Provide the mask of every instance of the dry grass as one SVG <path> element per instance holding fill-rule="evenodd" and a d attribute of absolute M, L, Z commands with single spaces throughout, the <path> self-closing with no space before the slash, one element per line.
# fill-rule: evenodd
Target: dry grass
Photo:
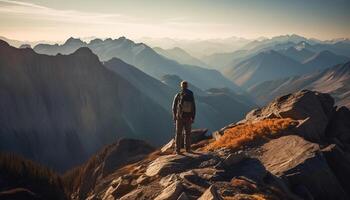
<path fill-rule="evenodd" d="M 266 139 L 273 137 L 275 137 L 290 127 L 295 125 L 295 121 L 289 118 L 282 119 L 267 119 L 252 123 L 247 123 L 240 125 L 234 127 L 226 130 L 225 131 L 222 137 L 215 141 L 209 144 L 205 149 L 208 150 L 212 150 L 219 149 L 224 147 L 225 148 L 238 149 L 246 145 L 254 142 L 259 140 Z"/>

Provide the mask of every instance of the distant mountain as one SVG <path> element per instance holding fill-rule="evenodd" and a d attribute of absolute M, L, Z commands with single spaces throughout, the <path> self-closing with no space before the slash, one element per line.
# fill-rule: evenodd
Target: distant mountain
<path fill-rule="evenodd" d="M 17 48 L 21 46 L 22 45 L 26 44 L 27 45 L 34 46 L 40 43 L 45 43 L 52 44 L 56 42 L 50 41 L 43 41 L 45 40 L 37 41 L 26 41 L 10 39 L 6 37 L 0 36 L 0 40 L 2 40 L 6 42 L 12 46 L 17 47 Z"/>
<path fill-rule="evenodd" d="M 259 104 L 264 105 L 274 98 L 282 95 L 288 93 L 293 92 L 304 89 L 310 89 L 322 92 L 326 92 L 331 94 L 335 99 L 337 105 L 340 105 L 350 107 L 350 62 L 344 64 L 340 64 L 330 68 L 320 71 L 305 75 L 286 78 L 277 80 L 269 81 L 264 82 L 260 84 L 249 89 L 249 91 L 257 100 Z"/>
<path fill-rule="evenodd" d="M 323 70 L 324 69 L 337 64 L 344 63 L 348 61 L 350 61 L 350 58 L 343 56 L 337 55 L 327 50 L 317 53 L 304 61 L 303 63 L 306 69 L 307 67 L 309 71 Z"/>
<path fill-rule="evenodd" d="M 216 53 L 208 56 L 202 57 L 202 59 L 207 65 L 211 66 L 211 68 L 219 70 L 221 70 L 228 66 L 235 60 L 238 60 L 246 56 L 248 51 L 246 50 L 238 50 L 233 52 L 227 53 Z"/>
<path fill-rule="evenodd" d="M 225 69 L 224 72 L 225 76 L 232 80 L 238 85 L 242 87 L 247 89 L 250 87 L 268 80 L 273 80 L 278 78 L 287 77 L 293 75 L 299 74 L 302 69 L 300 63 L 273 50 L 269 50 L 271 51 L 262 52 L 255 56 L 243 61 L 235 66 Z"/>
<path fill-rule="evenodd" d="M 207 67 L 207 65 L 205 63 L 198 59 L 192 56 L 184 50 L 178 47 L 176 47 L 169 49 L 163 49 L 159 47 L 154 47 L 153 50 L 154 50 L 159 54 L 169 59 L 174 60 L 181 64 L 193 65 L 198 66 Z"/>
<path fill-rule="evenodd" d="M 34 47 L 34 50 L 39 53 L 51 55 L 55 55 L 59 53 L 64 54 L 68 54 L 80 47 L 88 47 L 96 54 L 97 54 L 102 61 L 106 61 L 116 57 L 121 59 L 125 62 L 137 67 L 144 72 L 160 80 L 163 75 L 170 74 L 175 74 L 184 79 L 188 80 L 199 88 L 204 89 L 224 87 L 227 87 L 235 91 L 240 91 L 240 88 L 220 74 L 217 70 L 211 70 L 195 66 L 187 65 L 182 65 L 172 60 L 166 58 L 156 53 L 153 49 L 142 43 L 136 43 L 123 37 L 119 38 L 114 40 L 110 39 L 103 40 L 97 39 L 93 40 L 89 43 L 86 43 L 78 39 L 71 38 L 67 40 L 65 44 L 61 45 L 51 45 L 41 44 Z"/>
<path fill-rule="evenodd" d="M 102 146 L 120 137 L 128 137 L 144 139 L 154 144 L 160 144 L 167 140 L 173 135 L 171 114 L 155 101 L 124 78 L 108 69 L 99 62 L 98 57 L 87 48 L 81 48 L 69 55 L 48 56 L 35 53 L 32 49 L 19 49 L 9 46 L 5 41 L 0 41 L 0 89 L 1 93 L 0 106 L 0 151 L 18 152 L 26 157 L 55 168 L 61 171 L 80 163 Z"/>
<path fill-rule="evenodd" d="M 302 62 L 316 54 L 313 52 L 307 49 L 303 48 L 297 48 L 297 46 L 293 46 L 286 49 L 279 50 L 278 52 L 297 61 Z"/>
<path fill-rule="evenodd" d="M 229 89 L 222 88 L 216 89 L 211 89 L 207 91 L 200 91 L 200 89 L 190 85 L 189 89 L 190 88 L 195 94 L 197 110 L 199 111 L 199 115 L 196 117 L 200 128 L 204 127 L 215 128 L 210 130 L 216 130 L 225 124 L 230 123 L 230 121 L 235 121 L 239 120 L 243 113 L 247 112 L 251 109 L 255 107 L 255 102 L 250 98 L 246 95 L 240 95 L 233 92 Z M 182 79 L 175 75 L 168 75 L 163 77 L 162 82 L 173 88 L 178 88 L 180 83 Z"/>
<path fill-rule="evenodd" d="M 239 49 L 251 41 L 251 40 L 239 37 L 233 37 L 213 39 L 196 39 L 192 40 L 188 39 L 161 38 L 153 38 L 146 37 L 138 40 L 141 42 L 143 42 L 150 46 L 155 47 L 160 47 L 164 49 L 170 49 L 176 47 L 178 47 L 185 50 L 185 51 L 198 58 L 216 53 L 220 53 L 231 52 L 235 51 Z"/>
<path fill-rule="evenodd" d="M 238 120 L 250 109 L 256 104 L 244 95 L 239 95 L 231 91 L 227 90 L 225 96 L 223 93 L 219 94 L 209 93 L 198 88 L 189 83 L 189 87 L 194 93 L 196 97 L 197 107 L 197 116 L 193 127 L 202 128 L 207 128 L 211 131 L 214 131 L 220 128 L 223 124 Z M 182 79 L 176 75 L 166 75 L 162 78 L 162 82 L 146 74 L 133 66 L 125 63 L 122 60 L 114 58 L 104 63 L 107 68 L 128 80 L 132 84 L 150 98 L 156 102 L 169 112 L 170 115 L 172 102 L 175 95 L 179 90 L 179 86 Z M 225 108 L 221 107 L 224 105 L 228 107 Z M 210 102 L 209 99 L 213 99 Z M 230 98 L 227 97 L 229 94 Z"/>

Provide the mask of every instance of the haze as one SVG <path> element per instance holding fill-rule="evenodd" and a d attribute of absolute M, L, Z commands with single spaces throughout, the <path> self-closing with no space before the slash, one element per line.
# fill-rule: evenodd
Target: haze
<path fill-rule="evenodd" d="M 71 36 L 78 37 L 117 37 L 123 35 L 133 39 L 145 37 L 160 38 L 165 37 L 174 38 L 195 39 L 222 38 L 234 36 L 252 39 L 262 36 L 269 37 L 292 33 L 301 35 L 311 38 L 325 39 L 346 38 L 350 37 L 350 27 L 348 23 L 350 16 L 350 2 L 346 0 L 277 1 L 273 0 L 262 1 L 258 0 L 242 1 L 220 1 L 198 0 L 188 1 L 184 0 L 170 1 L 155 0 L 135 1 L 117 1 L 113 0 L 103 1 L 85 1 L 81 0 L 73 1 L 68 0 L 52 1 L 37 0 L 25 1 L 0 0 L 0 35 L 13 39 L 34 41 L 41 40 L 62 41 Z"/>

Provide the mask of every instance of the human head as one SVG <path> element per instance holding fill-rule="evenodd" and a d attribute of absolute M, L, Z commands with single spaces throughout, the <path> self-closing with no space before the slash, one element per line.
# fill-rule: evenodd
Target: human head
<path fill-rule="evenodd" d="M 185 81 L 182 81 L 180 85 L 182 89 L 187 89 L 188 87 L 188 85 L 187 81 L 183 80 Z"/>

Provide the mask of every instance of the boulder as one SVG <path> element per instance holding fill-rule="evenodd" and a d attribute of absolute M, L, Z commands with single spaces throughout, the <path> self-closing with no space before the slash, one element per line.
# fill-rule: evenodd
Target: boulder
<path fill-rule="evenodd" d="M 349 182 L 350 178 L 350 153 L 345 151 L 344 151 L 336 145 L 332 144 L 321 150 L 323 151 L 322 152 L 327 161 L 328 164 L 339 181 L 343 187 L 346 192 L 350 195 L 350 186 Z"/>
<path fill-rule="evenodd" d="M 178 174 L 171 174 L 169 175 L 168 175 L 162 178 L 159 182 L 160 185 L 164 187 L 166 187 L 177 181 L 180 181 L 181 180 Z"/>
<path fill-rule="evenodd" d="M 270 104 L 263 108 L 254 110 L 248 114 L 243 122 L 254 121 L 271 118 L 289 118 L 302 121 L 305 120 L 302 126 L 301 130 L 307 130 L 307 132 L 303 132 L 302 136 L 307 139 L 314 142 L 319 142 L 325 138 L 325 132 L 328 122 L 332 115 L 334 111 L 334 101 L 332 97 L 328 94 L 321 93 L 307 90 L 303 90 L 298 92 L 280 97 L 271 102 Z"/>
<path fill-rule="evenodd" d="M 161 193 L 161 194 L 156 197 L 155 200 L 177 200 L 177 199 L 183 191 L 183 187 L 181 183 L 182 182 L 176 181 L 164 189 Z"/>
<path fill-rule="evenodd" d="M 151 177 L 156 175 L 165 176 L 169 174 L 181 172 L 196 165 L 205 160 L 209 160 L 213 157 L 209 154 L 196 154 L 186 153 L 182 155 L 180 155 L 174 154 L 161 156 L 159 157 L 155 160 L 148 166 L 145 174 Z"/>
<path fill-rule="evenodd" d="M 173 151 L 175 146 L 175 141 L 176 140 L 172 139 L 170 141 L 161 148 L 161 152 L 163 153 L 169 151 Z"/>
<path fill-rule="evenodd" d="M 288 135 L 290 136 L 285 136 L 272 140 L 262 146 L 263 152 L 260 159 L 265 168 L 274 175 L 287 181 L 292 188 L 303 186 L 305 186 L 315 199 L 347 199 L 347 196 L 343 189 L 329 167 L 320 150 L 319 145 L 307 141 L 301 137 L 296 135 Z"/>
<path fill-rule="evenodd" d="M 121 197 L 119 200 L 133 200 L 138 199 L 141 195 L 142 197 L 143 191 L 143 190 L 139 188 L 136 189 Z"/>
<path fill-rule="evenodd" d="M 129 177 L 124 177 L 122 176 L 117 179 L 113 181 L 112 181 L 111 185 L 107 190 L 104 195 L 103 199 L 110 199 L 119 198 L 124 195 L 128 193 L 133 190 L 136 186 L 131 184 L 132 179 Z M 112 197 L 114 198 L 111 198 Z"/>
<path fill-rule="evenodd" d="M 213 185 L 211 185 L 202 195 L 202 196 L 197 199 L 200 200 L 223 200 L 223 199 L 217 191 L 216 187 Z"/>
<path fill-rule="evenodd" d="M 345 143 L 350 144 L 350 110 L 346 107 L 340 107 L 335 113 L 329 123 L 327 129 L 326 135 L 329 137 L 335 137 L 339 139 L 342 143 Z"/>
<path fill-rule="evenodd" d="M 248 157 L 247 156 L 245 152 L 241 150 L 242 151 L 240 151 L 230 154 L 224 159 L 223 164 L 227 166 L 235 165 L 236 164 L 240 162 L 244 159 Z"/>

